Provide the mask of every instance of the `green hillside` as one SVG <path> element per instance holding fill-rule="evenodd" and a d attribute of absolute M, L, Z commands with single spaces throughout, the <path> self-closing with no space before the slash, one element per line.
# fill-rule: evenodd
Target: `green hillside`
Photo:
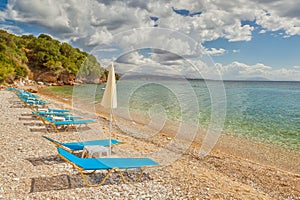
<path fill-rule="evenodd" d="M 0 30 L 0 83 L 11 83 L 15 80 L 27 76 L 32 80 L 52 83 L 59 82 L 64 84 L 68 84 L 75 80 L 76 76 L 81 78 L 82 82 L 99 82 L 99 78 L 105 81 L 107 73 L 105 69 L 100 66 L 95 57 L 79 50 L 66 43 L 62 43 L 53 39 L 49 35 L 42 34 L 37 37 L 30 35 L 17 36 L 9 33 L 3 30 Z"/>

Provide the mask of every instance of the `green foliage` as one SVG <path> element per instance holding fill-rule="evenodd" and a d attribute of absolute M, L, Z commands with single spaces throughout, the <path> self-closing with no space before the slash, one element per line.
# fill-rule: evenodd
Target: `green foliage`
<path fill-rule="evenodd" d="M 68 73 L 75 74 L 79 73 L 80 76 L 94 79 L 95 78 L 103 77 L 105 71 L 97 61 L 95 57 L 79 50 L 66 43 L 61 43 L 50 36 L 45 34 L 41 34 L 37 37 L 30 35 L 17 36 L 10 34 L 4 30 L 0 30 L 0 83 L 4 81 L 8 77 L 13 77 L 13 79 L 18 79 L 27 76 L 30 72 L 53 71 L 55 75 L 66 72 Z"/>
<path fill-rule="evenodd" d="M 8 77 L 13 75 L 16 67 L 15 63 L 10 59 L 6 57 L 2 54 L 0 54 L 0 82 L 3 82 L 7 77 L 8 79 Z"/>
<path fill-rule="evenodd" d="M 15 78 L 18 78 L 16 79 L 20 78 L 25 77 L 27 76 L 29 71 L 26 65 L 23 64 L 23 65 L 16 66 L 15 71 L 16 75 L 15 73 Z"/>
<path fill-rule="evenodd" d="M 105 72 L 104 68 L 102 68 L 93 55 L 89 55 L 84 61 L 80 68 L 80 70 L 78 73 L 79 77 L 83 78 L 84 79 L 90 80 L 95 79 L 101 77 L 103 76 L 101 75 Z"/>
<path fill-rule="evenodd" d="M 104 72 L 102 74 L 102 79 L 107 80 L 109 72 L 108 70 L 104 69 Z M 120 75 L 119 74 L 115 74 L 116 81 L 117 80 L 121 79 L 120 78 Z"/>

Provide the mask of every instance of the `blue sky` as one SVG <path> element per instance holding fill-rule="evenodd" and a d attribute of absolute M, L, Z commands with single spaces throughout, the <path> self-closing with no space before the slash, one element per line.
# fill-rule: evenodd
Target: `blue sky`
<path fill-rule="evenodd" d="M 300 64 L 299 52 L 300 52 L 300 43 L 300 35 L 292 36 L 288 38 L 284 38 L 279 35 L 280 31 L 278 32 L 270 32 L 263 34 L 259 34 L 258 31 L 254 31 L 251 41 L 245 42 L 246 41 L 234 42 L 228 42 L 228 40 L 222 38 L 204 43 L 205 47 L 210 48 L 221 48 L 233 51 L 234 49 L 239 51 L 236 53 L 226 53 L 222 55 L 213 57 L 215 62 L 219 62 L 223 64 L 229 64 L 234 61 L 238 61 L 252 65 L 259 62 L 271 66 L 275 68 L 291 68 L 294 66 L 299 66 Z"/>
<path fill-rule="evenodd" d="M 0 28 L 15 34 L 32 34 L 37 36 L 41 33 L 46 33 L 61 41 L 69 43 L 86 51 L 92 51 L 96 46 L 100 55 L 100 62 L 105 65 L 112 60 L 120 60 L 119 66 L 126 66 L 123 70 L 130 66 L 144 65 L 156 67 L 159 72 L 174 70 L 187 77 L 195 72 L 183 61 L 179 60 L 179 56 L 190 58 L 190 62 L 197 66 L 200 71 L 208 77 L 213 77 L 216 70 L 220 73 L 223 79 L 234 79 L 239 80 L 243 79 L 263 78 L 271 80 L 300 80 L 300 2 L 296 0 L 285 1 L 281 0 L 267 1 L 259 1 L 233 0 L 229 2 L 219 0 L 209 1 L 195 1 L 191 0 L 183 1 L 175 0 L 171 1 L 163 0 L 159 2 L 153 0 L 147 1 L 138 0 L 126 1 L 89 1 L 75 2 L 67 0 L 54 0 L 44 1 L 26 0 L 20 1 L 10 0 L 0 2 Z M 204 64 L 198 58 L 193 49 L 194 44 L 190 44 L 192 40 L 203 45 L 203 52 L 211 57 L 215 64 L 214 68 Z M 154 32 L 144 31 L 142 36 L 126 35 L 131 31 L 150 27 L 158 28 Z M 129 50 L 129 54 L 118 59 L 118 55 L 126 53 L 130 46 L 147 50 Z M 171 53 L 153 50 L 149 47 L 162 48 Z M 122 36 L 116 45 L 115 39 L 116 35 Z M 177 57 L 171 54 L 180 54 Z M 172 30 L 175 34 L 169 34 Z M 191 40 L 185 38 L 187 35 Z M 168 28 L 168 32 L 163 30 Z M 157 34 L 159 29 L 161 34 Z"/>

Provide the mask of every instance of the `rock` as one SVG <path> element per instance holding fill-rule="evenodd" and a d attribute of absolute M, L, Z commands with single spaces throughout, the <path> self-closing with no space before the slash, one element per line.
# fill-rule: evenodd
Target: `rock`
<path fill-rule="evenodd" d="M 45 86 L 52 86 L 53 83 L 49 83 L 45 82 L 45 84 L 44 82 Z"/>
<path fill-rule="evenodd" d="M 37 93 L 38 92 L 38 88 L 34 86 L 29 86 L 29 87 L 25 89 L 27 91 L 33 93 Z"/>
<path fill-rule="evenodd" d="M 8 76 L 10 77 L 7 77 L 4 81 L 9 84 L 13 84 L 14 82 L 14 77 L 12 76 Z"/>
<path fill-rule="evenodd" d="M 76 82 L 72 82 L 71 86 L 72 85 L 77 86 L 81 85 L 81 83 Z"/>
<path fill-rule="evenodd" d="M 58 84 L 56 83 L 49 83 L 49 85 L 54 86 L 58 86 Z"/>
<path fill-rule="evenodd" d="M 60 86 L 64 85 L 63 81 L 57 81 L 57 85 Z"/>
<path fill-rule="evenodd" d="M 83 84 L 84 82 L 82 80 L 78 79 L 76 79 L 76 82 L 79 84 Z"/>
<path fill-rule="evenodd" d="M 76 76 L 74 75 L 76 74 L 66 72 L 62 72 L 58 77 L 58 81 L 59 81 L 66 85 L 70 85 L 74 84 Z"/>
<path fill-rule="evenodd" d="M 58 78 L 58 75 L 53 72 L 50 71 L 50 72 L 35 73 L 34 75 L 35 75 L 34 79 L 39 82 L 45 82 L 52 83 L 57 82 Z"/>

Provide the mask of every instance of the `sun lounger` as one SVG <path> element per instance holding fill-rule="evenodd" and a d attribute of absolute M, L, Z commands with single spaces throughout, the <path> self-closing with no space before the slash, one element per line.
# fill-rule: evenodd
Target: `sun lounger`
<path fill-rule="evenodd" d="M 44 109 L 39 109 L 38 108 L 37 113 L 43 112 L 52 113 L 66 113 L 71 112 L 69 110 L 61 109 L 46 108 L 42 108 Z"/>
<path fill-rule="evenodd" d="M 21 97 L 26 98 L 31 97 L 34 98 L 40 98 L 38 96 L 32 93 L 20 90 L 17 90 L 17 95 L 20 99 Z"/>
<path fill-rule="evenodd" d="M 80 116 L 73 116 L 72 114 L 68 113 L 67 114 L 68 110 L 49 109 L 51 110 L 49 111 L 42 111 L 32 112 L 33 116 L 34 115 L 41 120 L 44 124 L 46 126 L 50 125 L 57 133 L 58 131 L 58 127 L 61 127 L 66 129 L 67 130 L 70 128 L 74 128 L 77 132 L 77 125 L 86 125 L 89 123 L 93 123 L 97 121 L 93 120 L 87 119 L 82 119 L 82 117 Z"/>
<path fill-rule="evenodd" d="M 40 106 L 44 106 L 43 107 L 47 104 L 49 104 L 49 103 L 44 101 L 37 98 L 37 96 L 33 95 L 35 96 L 28 96 L 30 95 L 26 96 L 28 95 L 22 96 L 20 95 L 19 97 L 22 102 L 23 102 L 25 107 L 29 107 L 32 108 Z"/>
<path fill-rule="evenodd" d="M 42 100 L 34 99 L 26 99 L 22 100 L 27 104 L 32 105 L 43 105 L 48 104 L 48 103 Z"/>
<path fill-rule="evenodd" d="M 60 157 L 67 162 L 72 165 L 79 170 L 82 177 L 87 186 L 97 186 L 102 185 L 109 176 L 111 172 L 115 171 L 119 173 L 124 183 L 126 183 L 125 177 L 123 175 L 122 170 L 127 169 L 135 169 L 133 168 L 141 169 L 141 174 L 137 177 L 136 181 L 140 180 L 142 176 L 145 169 L 149 167 L 153 167 L 158 166 L 158 163 L 149 158 L 80 158 L 59 147 L 57 147 L 58 152 Z M 103 179 L 97 184 L 90 184 L 87 180 L 86 176 L 84 172 L 91 170 L 107 170 L 107 173 Z"/>
<path fill-rule="evenodd" d="M 80 116 L 75 116 L 69 113 L 53 112 L 32 112 L 32 114 L 36 116 L 39 120 L 40 119 L 46 126 L 48 121 L 51 122 L 58 121 L 75 120 L 82 119 L 82 117 Z"/>
<path fill-rule="evenodd" d="M 71 128 L 74 128 L 77 132 L 77 126 L 86 125 L 89 123 L 93 123 L 97 121 L 93 120 L 87 119 L 86 120 L 82 119 L 77 120 L 77 119 L 72 120 L 56 121 L 52 119 L 42 117 L 45 119 L 44 123 L 47 124 L 48 124 L 56 131 L 54 132 L 58 132 L 58 127 L 62 127 L 65 131 L 67 131 Z"/>
<path fill-rule="evenodd" d="M 15 88 L 10 87 L 6 89 L 9 91 L 15 91 L 17 89 Z"/>
<path fill-rule="evenodd" d="M 53 139 L 46 136 L 42 136 L 46 139 L 53 143 L 57 146 L 62 148 L 70 152 L 79 151 L 84 149 L 84 146 L 92 146 L 96 145 L 103 146 L 109 146 L 109 141 L 108 139 L 104 140 L 95 140 L 87 141 L 77 142 L 73 142 L 63 143 Z M 117 145 L 122 143 L 117 140 L 112 139 L 111 142 L 112 145 Z"/>
<path fill-rule="evenodd" d="M 44 111 L 40 111 L 36 112 L 32 112 L 33 115 L 40 116 L 68 116 L 72 115 L 72 114 L 65 112 L 60 112 L 52 111 L 54 112 Z"/>

